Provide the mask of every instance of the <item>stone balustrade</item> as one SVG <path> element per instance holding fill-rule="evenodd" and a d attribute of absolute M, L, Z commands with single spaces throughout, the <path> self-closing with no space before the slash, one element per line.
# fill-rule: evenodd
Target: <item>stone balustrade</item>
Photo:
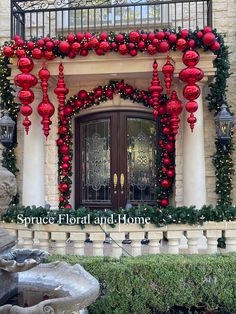
<path fill-rule="evenodd" d="M 146 254 L 168 253 L 175 254 L 181 253 L 188 254 L 208 253 L 210 254 L 218 252 L 236 252 L 236 222 L 209 222 L 202 225 L 170 225 L 157 228 L 154 224 L 145 225 L 144 228 L 137 224 L 120 224 L 113 228 L 108 225 L 103 225 L 102 228 L 98 225 L 86 225 L 83 229 L 78 225 L 69 226 L 65 225 L 50 224 L 46 225 L 33 225 L 30 229 L 21 224 L 0 222 L 0 227 L 5 229 L 11 234 L 17 237 L 18 241 L 17 247 L 32 248 L 40 248 L 56 254 L 68 254 L 96 256 L 111 256 L 119 258 L 122 254 L 136 256 Z M 220 249 L 217 247 L 218 239 L 223 236 L 225 237 L 226 249 Z"/>

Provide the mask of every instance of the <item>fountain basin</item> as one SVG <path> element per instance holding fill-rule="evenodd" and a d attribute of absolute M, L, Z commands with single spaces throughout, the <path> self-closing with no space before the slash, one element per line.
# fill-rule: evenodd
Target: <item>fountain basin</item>
<path fill-rule="evenodd" d="M 26 308 L 18 305 L 7 304 L 1 307 L 0 308 L 0 313 L 3 314 L 47 314 L 70 314 L 74 311 L 78 311 L 86 307 L 96 300 L 99 294 L 99 282 L 91 275 L 85 271 L 83 267 L 77 264 L 72 266 L 64 262 L 56 262 L 48 264 L 40 264 L 34 268 L 18 274 L 18 289 L 22 291 L 20 298 L 20 305 L 27 306 Z M 27 293 L 28 290 L 31 293 Z"/>

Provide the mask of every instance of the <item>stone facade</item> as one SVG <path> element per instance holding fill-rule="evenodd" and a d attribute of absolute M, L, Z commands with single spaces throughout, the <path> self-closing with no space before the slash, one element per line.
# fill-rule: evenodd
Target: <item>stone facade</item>
<path fill-rule="evenodd" d="M 228 82 L 228 101 L 231 105 L 234 112 L 236 112 L 236 96 L 235 92 L 236 88 L 236 42 L 235 37 L 236 31 L 234 25 L 236 10 L 236 0 L 213 0 L 213 26 L 221 33 L 225 34 L 225 42 L 230 48 L 231 70 L 233 73 Z M 55 141 L 57 137 L 57 115 L 55 114 L 53 118 L 53 122 L 50 135 L 45 145 L 45 202 L 50 203 L 53 207 L 57 206 L 58 195 L 57 190 L 57 149 Z M 215 193 L 215 177 L 214 168 L 212 164 L 212 156 L 215 150 L 214 142 L 215 134 L 215 130 L 213 114 L 208 111 L 207 106 L 207 101 L 204 99 L 204 118 L 205 156 L 207 204 L 215 204 L 217 197 Z M 181 121 L 180 130 L 178 136 L 176 154 L 176 175 L 175 202 L 178 206 L 183 204 L 184 187 L 183 182 L 183 126 Z M 19 120 L 18 129 L 18 142 L 17 153 L 18 167 L 20 171 L 18 175 L 18 190 L 22 195 L 23 167 L 23 156 L 24 138 L 23 129 Z M 1 11 L 0 27 L 1 31 L 1 42 L 9 37 L 10 22 L 9 15 L 10 2 L 9 0 L 0 5 Z M 92 89 L 96 86 L 106 84 L 108 80 L 95 79 L 86 83 L 66 81 L 70 88 L 70 95 L 74 94 L 80 89 L 84 88 L 88 90 Z M 137 79 L 128 80 L 134 87 L 147 88 L 151 78 Z M 50 82 L 51 89 L 50 94 L 50 100 L 57 105 L 57 100 L 52 91 L 57 79 L 53 78 Z M 236 203 L 236 188 L 233 192 L 234 203 Z M 206 87 L 203 91 L 206 96 L 209 91 Z M 234 159 L 236 164 L 236 152 L 234 152 Z M 236 174 L 233 181 L 236 186 Z M 180 95 L 180 85 L 176 84 L 179 90 Z M 236 146 L 236 137 L 234 137 L 235 144 Z"/>

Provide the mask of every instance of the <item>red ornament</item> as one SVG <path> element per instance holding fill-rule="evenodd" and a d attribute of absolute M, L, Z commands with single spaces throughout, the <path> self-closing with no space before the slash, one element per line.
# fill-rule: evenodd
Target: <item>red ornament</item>
<path fill-rule="evenodd" d="M 69 204 L 66 204 L 64 208 L 67 209 L 71 209 L 73 207 Z"/>
<path fill-rule="evenodd" d="M 44 64 L 42 68 L 39 72 L 39 76 L 41 80 L 41 85 L 43 94 L 43 98 L 42 102 L 38 105 L 38 112 L 41 117 L 42 115 L 42 119 L 41 124 L 43 125 L 43 129 L 45 137 L 47 138 L 49 134 L 51 122 L 50 118 L 54 113 L 55 109 L 53 105 L 49 100 L 47 92 L 48 84 L 48 80 L 50 76 L 50 72 L 47 70 L 45 65 Z"/>
<path fill-rule="evenodd" d="M 76 37 L 79 43 L 80 42 L 84 39 L 84 34 L 82 33 L 78 33 L 77 32 Z"/>
<path fill-rule="evenodd" d="M 8 57 L 12 57 L 14 55 L 14 51 L 12 47 L 10 46 L 6 46 L 3 48 L 3 52 L 4 56 Z"/>
<path fill-rule="evenodd" d="M 205 33 L 202 40 L 203 40 L 203 42 L 206 46 L 210 46 L 214 44 L 216 40 L 215 35 L 213 33 L 209 32 L 207 33 Z"/>
<path fill-rule="evenodd" d="M 140 38 L 140 34 L 138 32 L 134 31 L 129 34 L 129 38 L 131 42 L 135 43 L 139 42 Z"/>
<path fill-rule="evenodd" d="M 200 95 L 200 89 L 198 85 L 194 84 L 192 85 L 186 85 L 183 90 L 183 94 L 184 98 L 185 98 L 192 101 L 193 100 L 197 99 Z"/>
<path fill-rule="evenodd" d="M 173 143 L 171 142 L 169 142 L 165 144 L 165 147 L 166 151 L 170 153 L 174 151 L 175 149 L 175 147 Z"/>
<path fill-rule="evenodd" d="M 122 43 L 124 40 L 124 36 L 121 34 L 116 35 L 116 38 L 115 38 L 117 42 Z"/>
<path fill-rule="evenodd" d="M 203 30 L 204 33 L 208 33 L 212 32 L 212 28 L 208 26 L 205 26 Z"/>
<path fill-rule="evenodd" d="M 158 48 L 161 53 L 165 53 L 169 51 L 170 50 L 170 46 L 168 42 L 164 40 L 163 41 L 162 40 L 158 46 Z"/>
<path fill-rule="evenodd" d="M 161 186 L 164 188 L 170 188 L 171 186 L 171 181 L 170 183 L 169 179 L 165 179 L 161 181 Z"/>
<path fill-rule="evenodd" d="M 203 33 L 200 31 L 198 32 L 197 33 L 197 38 L 199 39 L 203 37 Z"/>
<path fill-rule="evenodd" d="M 134 49 L 129 52 L 129 53 L 132 57 L 136 56 L 138 52 L 136 51 L 138 50 Z"/>
<path fill-rule="evenodd" d="M 171 120 L 170 120 L 173 132 L 175 136 L 175 138 L 178 132 L 179 124 L 180 121 L 179 116 L 183 109 L 181 101 L 178 98 L 176 91 L 173 91 L 171 95 L 171 97 L 169 101 L 167 102 L 166 107 L 167 112 L 171 115 Z"/>
<path fill-rule="evenodd" d="M 97 87 L 94 91 L 95 98 L 100 98 L 103 94 L 103 90 L 101 86 Z"/>
<path fill-rule="evenodd" d="M 186 49 L 187 45 L 187 41 L 185 39 L 181 38 L 177 40 L 176 45 L 177 50 L 184 51 L 182 50 Z"/>
<path fill-rule="evenodd" d="M 63 145 L 64 142 L 62 138 L 58 138 L 57 141 L 57 145 L 59 146 Z"/>
<path fill-rule="evenodd" d="M 111 88 L 107 88 L 109 89 L 105 90 L 105 94 L 109 99 L 113 99 L 113 96 L 114 92 Z"/>
<path fill-rule="evenodd" d="M 83 106 L 83 101 L 82 101 L 78 99 L 75 101 L 75 104 L 76 108 L 82 108 Z"/>
<path fill-rule="evenodd" d="M 195 41 L 192 39 L 190 40 L 189 41 L 189 47 L 193 49 L 195 45 Z"/>
<path fill-rule="evenodd" d="M 148 90 L 152 94 L 153 104 L 153 115 L 155 119 L 157 118 L 158 114 L 159 100 L 159 96 L 163 90 L 162 85 L 161 87 L 160 82 L 158 76 L 158 72 L 157 67 L 158 69 L 158 65 L 156 61 L 156 59 L 153 64 L 153 75 L 151 85 Z"/>
<path fill-rule="evenodd" d="M 99 42 L 97 38 L 95 37 L 94 37 L 90 39 L 89 42 L 89 46 L 93 49 L 97 49 L 99 46 Z"/>
<path fill-rule="evenodd" d="M 138 44 L 138 48 L 141 50 L 145 49 L 145 45 L 146 47 L 145 42 L 141 41 L 140 41 Z"/>
<path fill-rule="evenodd" d="M 175 171 L 173 170 L 168 170 L 166 173 L 168 177 L 173 178 L 175 175 Z"/>
<path fill-rule="evenodd" d="M 107 32 L 103 32 L 101 33 L 100 34 L 100 39 L 104 41 L 108 39 L 108 35 Z"/>
<path fill-rule="evenodd" d="M 163 163 L 165 166 L 169 166 L 171 163 L 171 159 L 167 157 L 166 156 L 163 160 Z"/>
<path fill-rule="evenodd" d="M 69 185 L 66 183 L 61 183 L 59 186 L 59 190 L 63 193 L 67 192 L 69 189 Z"/>
<path fill-rule="evenodd" d="M 85 100 L 88 96 L 88 95 L 87 91 L 83 90 L 80 90 L 78 94 L 78 97 L 83 100 Z"/>
<path fill-rule="evenodd" d="M 75 40 L 75 35 L 73 34 L 68 34 L 67 39 L 69 43 L 73 43 Z"/>
<path fill-rule="evenodd" d="M 81 44 L 77 42 L 75 42 L 71 45 L 71 49 L 76 52 L 79 52 L 81 48 Z"/>
<path fill-rule="evenodd" d="M 150 55 L 154 55 L 157 51 L 157 48 L 155 47 L 151 44 L 149 46 L 148 44 L 147 51 Z"/>
<path fill-rule="evenodd" d="M 149 33 L 148 35 L 148 39 L 149 41 L 153 41 L 154 40 L 156 35 L 154 34 L 156 33 Z"/>
<path fill-rule="evenodd" d="M 195 81 L 200 81 L 204 76 L 204 71 L 199 68 L 193 67 L 189 67 L 182 70 L 181 71 L 179 75 L 179 77 L 182 81 L 187 83 L 190 84 L 194 84 L 197 82 Z"/>
<path fill-rule="evenodd" d="M 62 167 L 63 170 L 68 171 L 70 167 L 71 166 L 67 163 L 63 163 L 61 167 Z"/>
<path fill-rule="evenodd" d="M 41 49 L 37 48 L 34 48 L 32 51 L 32 57 L 35 59 L 41 59 L 43 57 L 43 53 Z"/>
<path fill-rule="evenodd" d="M 187 39 L 189 35 L 189 30 L 185 29 L 182 29 L 180 32 L 180 36 L 185 39 Z"/>
<path fill-rule="evenodd" d="M 104 41 L 100 43 L 99 47 L 102 51 L 107 52 L 110 50 L 110 46 L 108 42 L 106 41 Z"/>
<path fill-rule="evenodd" d="M 70 50 L 70 44 L 66 41 L 61 41 L 59 45 L 59 49 L 62 53 L 67 54 Z"/>
<path fill-rule="evenodd" d="M 121 44 L 118 49 L 119 53 L 123 55 L 127 54 L 128 50 L 127 46 L 125 45 L 127 44 Z"/>
<path fill-rule="evenodd" d="M 52 41 L 48 41 L 47 43 L 46 41 L 45 48 L 46 46 L 46 50 L 51 51 L 52 51 L 54 47 L 54 43 Z"/>
<path fill-rule="evenodd" d="M 59 113 L 60 121 L 62 121 L 64 117 L 64 107 L 66 95 L 68 94 L 69 90 L 66 88 L 64 80 L 63 69 L 62 61 L 59 66 L 59 74 L 58 79 L 57 86 L 54 90 L 54 92 L 57 96 L 59 104 Z"/>
<path fill-rule="evenodd" d="M 69 153 L 69 147 L 65 144 L 64 144 L 60 146 L 60 153 L 66 155 Z"/>
<path fill-rule="evenodd" d="M 124 90 L 125 94 L 127 95 L 131 95 L 133 92 L 133 87 L 129 85 L 125 85 Z"/>
<path fill-rule="evenodd" d="M 215 42 L 212 46 L 211 44 L 211 50 L 214 52 L 219 50 L 220 48 L 220 43 L 216 41 Z"/>
<path fill-rule="evenodd" d="M 171 85 L 173 73 L 174 73 L 174 67 L 171 63 L 170 61 L 170 57 L 168 56 L 167 55 L 167 60 L 163 67 L 162 66 L 162 71 L 164 75 L 165 79 L 166 93 L 169 94 L 170 92 Z"/>
<path fill-rule="evenodd" d="M 32 87 L 36 85 L 37 83 L 37 78 L 33 75 L 29 73 L 21 73 L 15 76 L 14 80 L 15 85 L 22 87 L 25 90 L 27 90 Z"/>
<path fill-rule="evenodd" d="M 19 60 L 17 65 L 20 71 L 24 73 L 28 73 L 31 72 L 34 66 L 32 59 L 31 59 L 27 57 L 23 57 L 20 59 Z"/>
<path fill-rule="evenodd" d="M 187 50 L 183 55 L 182 60 L 185 65 L 189 67 L 194 67 L 199 62 L 200 58 L 199 53 L 197 51 L 193 50 Z"/>
<path fill-rule="evenodd" d="M 39 39 L 37 42 L 37 44 L 39 47 L 43 47 L 45 43 L 43 39 Z"/>
<path fill-rule="evenodd" d="M 125 86 L 124 83 L 124 81 L 121 81 L 117 83 L 117 87 L 119 90 L 123 90 Z"/>
<path fill-rule="evenodd" d="M 158 33 L 157 31 L 156 38 L 159 40 L 163 40 L 165 37 L 165 33 L 163 31 L 159 31 Z"/>
<path fill-rule="evenodd" d="M 44 55 L 45 59 L 49 60 L 53 60 L 55 57 L 54 53 L 52 52 L 54 51 L 44 51 Z"/>
<path fill-rule="evenodd" d="M 177 37 L 175 33 L 174 35 L 173 33 L 169 35 L 168 39 L 169 43 L 173 44 L 174 43 L 177 41 Z"/>
<path fill-rule="evenodd" d="M 169 203 L 168 199 L 163 199 L 160 201 L 160 205 L 164 207 L 166 207 L 170 204 Z"/>
<path fill-rule="evenodd" d="M 62 160 L 64 161 L 62 162 L 66 162 L 64 163 L 71 161 L 71 157 L 69 155 L 64 155 L 66 156 L 63 156 Z"/>
<path fill-rule="evenodd" d="M 24 49 L 18 49 L 18 51 L 17 49 L 15 53 L 16 55 L 19 59 L 25 57 L 26 55 L 26 53 Z"/>

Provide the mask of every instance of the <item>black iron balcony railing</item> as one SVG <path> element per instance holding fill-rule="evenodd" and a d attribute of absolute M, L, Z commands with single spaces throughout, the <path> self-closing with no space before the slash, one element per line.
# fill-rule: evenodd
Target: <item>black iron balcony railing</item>
<path fill-rule="evenodd" d="M 11 32 L 12 36 L 19 35 L 26 39 L 33 37 L 66 35 L 71 32 L 86 31 L 98 32 L 103 31 L 128 31 L 136 29 L 151 30 L 170 27 L 175 28 L 179 27 L 195 29 L 197 26 L 201 27 L 212 24 L 212 0 L 148 0 L 30 0 L 11 0 Z"/>

